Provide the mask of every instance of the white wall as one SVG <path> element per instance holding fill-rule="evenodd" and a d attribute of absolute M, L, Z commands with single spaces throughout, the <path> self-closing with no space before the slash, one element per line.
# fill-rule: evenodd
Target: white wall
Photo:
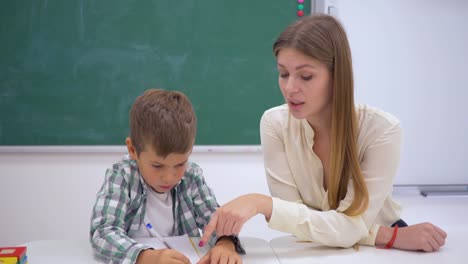
<path fill-rule="evenodd" d="M 400 169 L 396 182 L 400 184 L 468 184 L 468 141 L 465 134 L 468 129 L 468 57 L 468 0 L 361 0 L 357 1 L 337 0 L 336 5 L 339 18 L 345 26 L 352 49 L 355 78 L 356 101 L 379 107 L 392 113 L 401 120 L 404 136 L 404 142 Z"/>
<path fill-rule="evenodd" d="M 94 202 L 95 196 L 103 181 L 105 170 L 121 157 L 122 153 L 0 153 L 0 246 L 14 245 L 34 240 L 55 239 L 88 239 L 90 213 Z M 208 183 L 214 190 L 220 204 L 226 203 L 239 195 L 253 192 L 269 194 L 264 174 L 261 154 L 257 152 L 235 153 L 216 153 L 196 153 L 192 154 L 192 160 L 202 166 Z M 241 235 L 270 239 L 282 233 L 268 229 L 264 219 L 259 216 L 246 224 Z"/>

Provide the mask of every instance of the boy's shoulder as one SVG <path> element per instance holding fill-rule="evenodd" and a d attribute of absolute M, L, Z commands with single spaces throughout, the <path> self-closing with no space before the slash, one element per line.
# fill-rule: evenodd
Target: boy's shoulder
<path fill-rule="evenodd" d="M 202 169 L 197 163 L 189 161 L 187 164 L 187 166 L 183 177 L 182 180 L 184 180 L 188 182 L 192 182 L 198 180 L 203 180 L 203 171 Z"/>
<path fill-rule="evenodd" d="M 123 177 L 126 181 L 131 181 L 137 179 L 138 179 L 139 169 L 138 171 L 138 166 L 135 160 L 132 160 L 128 154 L 126 155 L 125 155 L 118 161 L 112 165 L 112 168 L 108 169 L 107 175 L 108 173 L 109 177 L 111 175 L 119 175 Z"/>
<path fill-rule="evenodd" d="M 201 167 L 196 163 L 191 161 L 188 161 L 187 164 L 186 170 L 184 175 L 191 176 L 203 175 L 203 171 Z"/>
<path fill-rule="evenodd" d="M 129 171 L 138 170 L 138 166 L 135 160 L 130 159 L 130 155 L 126 154 L 120 160 L 113 164 L 112 169 L 115 171 L 122 171 L 124 172 Z"/>

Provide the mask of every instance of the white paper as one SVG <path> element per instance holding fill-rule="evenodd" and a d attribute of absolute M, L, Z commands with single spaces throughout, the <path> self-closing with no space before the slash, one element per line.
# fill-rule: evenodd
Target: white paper
<path fill-rule="evenodd" d="M 171 248 L 180 252 L 190 259 L 191 263 L 193 264 L 197 263 L 202 256 L 202 252 L 198 248 L 194 241 L 187 235 L 182 236 L 164 237 L 165 241 Z M 155 249 L 166 249 L 165 245 L 156 238 L 152 237 L 153 238 L 133 238 L 138 242 L 150 246 Z"/>

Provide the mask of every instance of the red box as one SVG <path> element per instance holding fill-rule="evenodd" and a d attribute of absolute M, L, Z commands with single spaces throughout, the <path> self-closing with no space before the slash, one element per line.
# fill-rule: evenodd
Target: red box
<path fill-rule="evenodd" d="M 0 247 L 0 259 L 5 258 L 10 258 L 12 257 L 17 258 L 18 263 L 26 254 L 26 247 Z"/>

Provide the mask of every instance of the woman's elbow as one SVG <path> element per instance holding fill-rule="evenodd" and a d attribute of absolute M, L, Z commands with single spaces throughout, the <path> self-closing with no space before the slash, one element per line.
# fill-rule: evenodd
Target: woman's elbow
<path fill-rule="evenodd" d="M 352 247 L 358 243 L 361 239 L 365 237 L 366 236 L 364 234 L 356 233 L 353 234 L 339 234 L 336 236 L 332 237 L 327 241 L 326 245 L 332 247 L 348 248 Z"/>

